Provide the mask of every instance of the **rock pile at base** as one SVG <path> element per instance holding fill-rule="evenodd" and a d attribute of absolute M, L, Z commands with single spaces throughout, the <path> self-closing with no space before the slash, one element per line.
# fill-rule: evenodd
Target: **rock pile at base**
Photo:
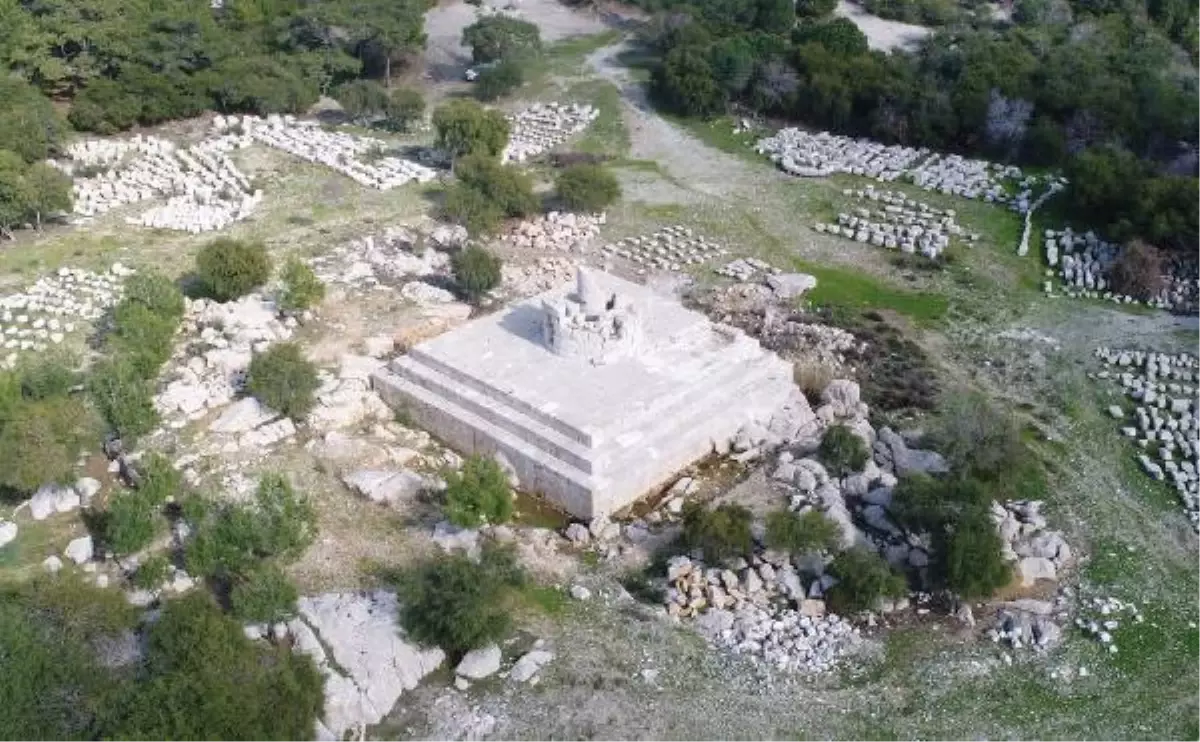
<path fill-rule="evenodd" d="M 677 620 L 691 618 L 695 626 L 712 644 L 782 671 L 802 673 L 816 673 L 831 669 L 844 654 L 859 643 L 858 630 L 836 615 L 827 612 L 823 599 L 809 599 L 804 579 L 786 555 L 768 552 L 733 564 L 728 569 L 710 568 L 685 556 L 672 557 L 667 568 L 668 588 L 666 600 L 666 613 Z M 833 577 L 818 576 L 810 580 L 817 594 L 830 585 Z"/>
<path fill-rule="evenodd" d="M 599 233 L 601 225 L 606 223 L 605 214 L 593 215 L 577 214 L 566 212 L 551 211 L 551 212 L 518 223 L 502 238 L 503 242 L 519 248 L 571 252 L 582 252 Z"/>
<path fill-rule="evenodd" d="M 552 102 L 536 104 L 509 116 L 510 130 L 509 141 L 502 154 L 502 162 L 523 162 L 554 147 L 587 128 L 600 114 L 597 108 L 584 104 L 565 104 Z"/>
<path fill-rule="evenodd" d="M 1200 281 L 1197 280 L 1195 260 L 1172 259 L 1167 266 L 1163 278 L 1164 287 L 1157 295 L 1146 301 L 1142 301 L 1116 291 L 1112 285 L 1111 272 L 1124 247 L 1104 240 L 1091 231 L 1081 234 L 1075 233 L 1068 227 L 1061 230 L 1045 230 L 1043 253 L 1049 267 L 1046 275 L 1053 275 L 1055 269 L 1062 283 L 1062 290 L 1068 297 L 1101 299 L 1124 304 L 1140 304 L 1181 313 L 1195 313 L 1200 305 L 1198 301 Z M 1051 295 L 1054 291 L 1054 283 L 1048 279 L 1043 285 L 1044 292 Z"/>
<path fill-rule="evenodd" d="M 1200 530 L 1200 414 L 1197 399 L 1197 385 L 1200 381 L 1200 363 L 1195 355 L 1185 353 L 1177 355 L 1120 350 L 1102 347 L 1094 352 L 1106 367 L 1095 376 L 1117 382 L 1130 401 L 1128 405 L 1114 404 L 1109 409 L 1109 414 L 1124 425 L 1120 431 L 1138 447 L 1137 459 L 1142 470 L 1153 479 L 1166 482 L 1177 491 L 1194 529 Z"/>
<path fill-rule="evenodd" d="M 1023 587 L 1033 586 L 1038 580 L 1057 581 L 1059 572 L 1072 562 L 1072 552 L 1061 532 L 1047 529 L 1047 521 L 1041 513 L 1042 501 L 1014 501 L 1004 504 L 993 502 L 991 508 L 991 516 L 1002 539 L 1002 555 L 1005 561 L 1013 564 L 1015 576 Z"/>

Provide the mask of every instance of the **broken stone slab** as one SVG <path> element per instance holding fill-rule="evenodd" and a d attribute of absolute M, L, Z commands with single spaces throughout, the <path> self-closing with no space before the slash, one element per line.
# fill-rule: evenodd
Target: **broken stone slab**
<path fill-rule="evenodd" d="M 65 549 L 64 555 L 73 562 L 78 565 L 91 561 L 94 555 L 94 545 L 92 537 L 89 535 L 72 540 Z"/>
<path fill-rule="evenodd" d="M 400 501 L 412 498 L 429 485 L 423 476 L 406 469 L 398 471 L 370 469 L 356 470 L 342 478 L 346 485 L 374 502 L 394 504 Z"/>
<path fill-rule="evenodd" d="M 50 484 L 52 485 L 45 485 L 38 489 L 29 501 L 31 517 L 38 522 L 56 513 L 64 513 L 80 508 L 81 500 L 79 495 L 73 488 Z"/>
<path fill-rule="evenodd" d="M 225 409 L 219 417 L 209 427 L 210 432 L 222 434 L 238 434 L 247 432 L 272 421 L 279 417 L 278 413 L 264 406 L 255 397 L 246 397 L 234 403 Z"/>
<path fill-rule="evenodd" d="M 464 656 L 455 669 L 456 675 L 473 680 L 478 680 L 487 678 L 500 670 L 502 656 L 500 648 L 494 643 L 486 647 L 470 651 Z"/>
<path fill-rule="evenodd" d="M 520 658 L 514 665 L 509 674 L 509 679 L 519 683 L 528 682 L 547 664 L 554 659 L 554 653 L 544 650 L 533 650 Z"/>
<path fill-rule="evenodd" d="M 12 542 L 18 536 L 18 528 L 17 524 L 10 521 L 0 521 L 0 549 Z"/>
<path fill-rule="evenodd" d="M 779 299 L 789 299 L 799 296 L 816 287 L 817 279 L 809 274 L 799 273 L 787 273 L 783 274 L 776 274 L 768 276 L 766 280 L 767 284 Z"/>
<path fill-rule="evenodd" d="M 1016 571 L 1017 575 L 1021 582 L 1022 586 L 1027 587 L 1031 586 L 1040 580 L 1056 581 L 1057 577 L 1057 571 L 1052 561 L 1043 557 L 1026 557 L 1018 560 Z"/>

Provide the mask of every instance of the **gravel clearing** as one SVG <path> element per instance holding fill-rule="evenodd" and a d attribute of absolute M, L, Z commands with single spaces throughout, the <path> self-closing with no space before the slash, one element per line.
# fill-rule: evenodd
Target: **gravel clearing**
<path fill-rule="evenodd" d="M 909 50 L 916 48 L 925 37 L 931 33 L 930 29 L 921 26 L 883 19 L 869 13 L 859 5 L 840 0 L 835 10 L 835 15 L 850 19 L 866 36 L 871 49 L 889 52 L 896 49 Z"/>

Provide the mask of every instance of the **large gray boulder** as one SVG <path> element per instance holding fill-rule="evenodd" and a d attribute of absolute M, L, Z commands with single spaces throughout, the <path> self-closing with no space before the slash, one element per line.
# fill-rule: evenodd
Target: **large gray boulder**
<path fill-rule="evenodd" d="M 495 644 L 468 652 L 455 669 L 456 675 L 473 680 L 477 680 L 489 677 L 499 671 L 502 657 L 500 648 Z"/>
<path fill-rule="evenodd" d="M 427 487 L 428 483 L 423 476 L 404 468 L 398 471 L 386 470 L 364 469 L 355 471 L 343 477 L 343 481 L 346 485 L 374 502 L 391 504 L 410 499 Z"/>

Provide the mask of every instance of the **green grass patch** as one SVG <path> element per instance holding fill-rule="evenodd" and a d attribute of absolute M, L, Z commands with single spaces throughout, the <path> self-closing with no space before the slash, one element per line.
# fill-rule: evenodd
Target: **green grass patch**
<path fill-rule="evenodd" d="M 796 258 L 792 262 L 796 268 L 817 277 L 817 287 L 805 294 L 805 298 L 813 305 L 830 308 L 835 311 L 859 311 L 871 309 L 887 309 L 909 317 L 915 322 L 922 325 L 934 324 L 945 316 L 949 308 L 949 300 L 941 294 L 921 291 L 907 291 L 886 286 L 870 276 L 845 269 L 821 266 Z"/>
<path fill-rule="evenodd" d="M 594 80 L 573 85 L 569 88 L 563 97 L 566 101 L 573 102 L 589 103 L 598 109 L 598 117 L 573 144 L 571 148 L 578 151 L 615 157 L 622 157 L 630 150 L 630 135 L 624 123 L 620 91 L 616 86 L 606 81 Z"/>
<path fill-rule="evenodd" d="M 720 117 L 709 120 L 685 117 L 659 112 L 660 116 L 682 129 L 690 133 L 704 143 L 719 150 L 757 164 L 770 164 L 768 159 L 754 150 L 754 146 L 758 139 L 757 135 L 751 132 L 735 133 L 732 117 Z"/>
<path fill-rule="evenodd" d="M 570 604 L 570 598 L 563 589 L 553 586 L 542 585 L 531 582 L 520 589 L 520 595 L 523 603 L 528 606 L 551 616 L 557 616 L 563 614 L 568 608 Z"/>
<path fill-rule="evenodd" d="M 530 63 L 530 67 L 527 72 L 527 79 L 536 84 L 551 76 L 576 76 L 585 71 L 581 68 L 586 64 L 587 57 L 596 51 L 620 39 L 622 33 L 617 30 L 609 30 L 595 34 L 571 37 L 548 45 L 538 57 Z"/>

